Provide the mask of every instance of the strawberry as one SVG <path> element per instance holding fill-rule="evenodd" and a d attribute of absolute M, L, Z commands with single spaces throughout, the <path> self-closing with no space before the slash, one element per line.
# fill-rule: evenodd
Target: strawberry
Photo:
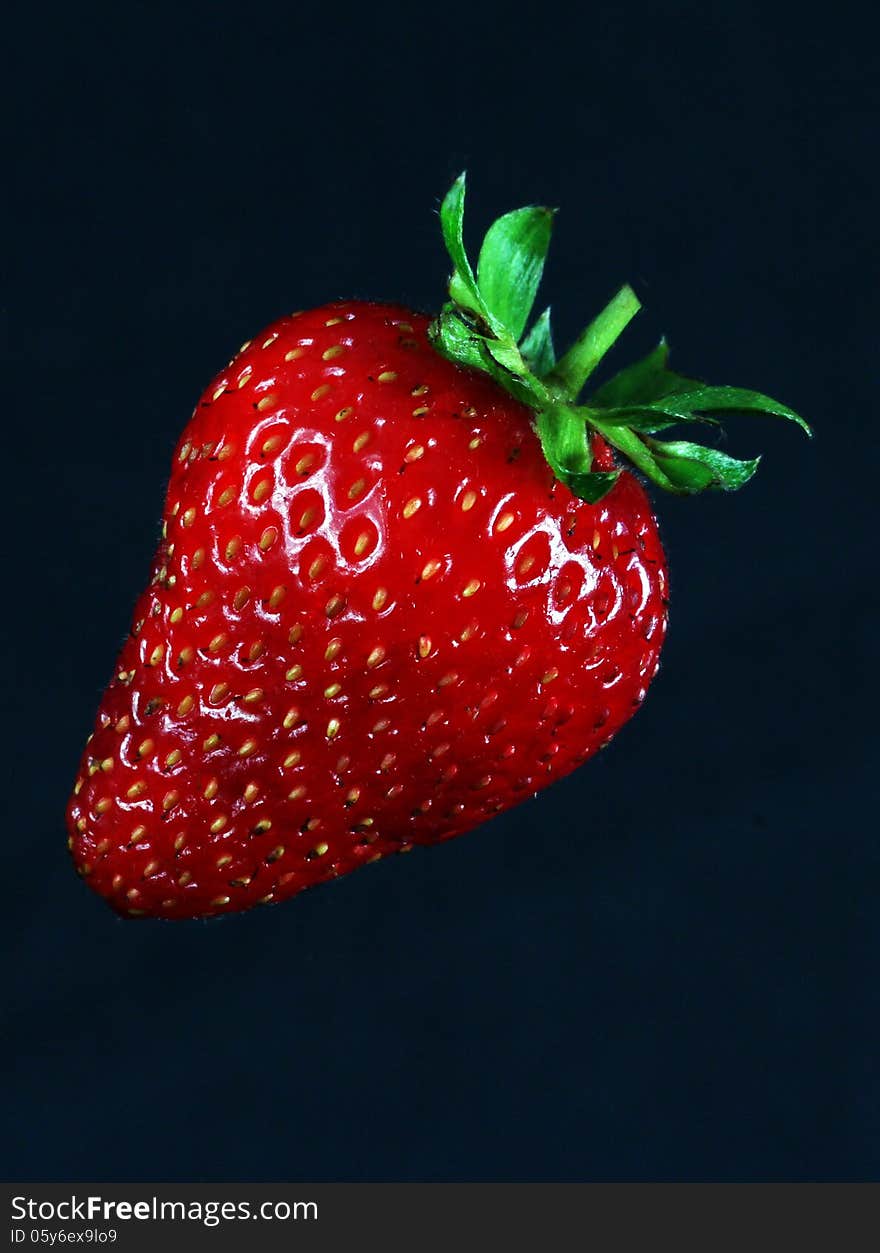
<path fill-rule="evenodd" d="M 638 707 L 656 670 L 666 627 L 666 562 L 648 496 L 622 457 L 658 485 L 677 492 L 740 486 L 756 469 L 707 446 L 654 438 L 661 429 L 728 409 L 766 411 L 801 421 L 792 411 L 756 393 L 707 386 L 669 371 L 664 344 L 579 404 L 585 381 L 639 306 L 625 287 L 557 363 L 547 313 L 524 336 L 549 241 L 552 213 L 536 207 L 508 213 L 489 229 L 475 275 L 462 246 L 463 175 L 444 201 L 440 218 L 454 267 L 448 302 L 435 320 L 395 306 L 346 300 L 279 319 L 248 343 L 206 389 L 175 450 L 158 552 L 84 754 L 69 807 L 70 844 L 79 873 L 122 914 L 188 918 L 236 911 L 288 897 L 369 861 L 462 834 L 562 777 L 605 746 Z"/>

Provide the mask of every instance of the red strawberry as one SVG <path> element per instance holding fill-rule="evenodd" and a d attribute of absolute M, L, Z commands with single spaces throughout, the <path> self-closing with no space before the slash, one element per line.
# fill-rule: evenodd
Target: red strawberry
<path fill-rule="evenodd" d="M 609 442 L 673 491 L 739 485 L 755 468 L 693 444 L 660 444 L 651 433 L 714 408 L 758 408 L 796 416 L 757 394 L 707 387 L 668 372 L 663 348 L 607 384 L 586 408 L 573 403 L 584 379 L 638 306 L 626 288 L 558 364 L 554 364 L 546 315 L 519 346 L 549 240 L 550 214 L 537 208 L 506 215 L 488 232 L 475 280 L 461 246 L 462 179 L 443 204 L 444 229 L 455 266 L 450 302 L 436 322 L 397 307 L 347 301 L 281 319 L 250 342 L 206 390 L 175 452 L 159 552 L 85 752 L 69 810 L 72 852 L 80 874 L 121 913 L 179 918 L 234 911 L 277 900 L 385 855 L 459 835 L 563 776 L 607 743 L 640 703 L 657 666 L 666 624 L 666 566 L 649 500 L 633 474 L 616 468 Z"/>

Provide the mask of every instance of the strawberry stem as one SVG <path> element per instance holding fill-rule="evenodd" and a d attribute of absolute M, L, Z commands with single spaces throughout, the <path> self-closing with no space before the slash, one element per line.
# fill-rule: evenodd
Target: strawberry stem
<path fill-rule="evenodd" d="M 453 265 L 448 300 L 431 326 L 430 335 L 437 351 L 460 365 L 485 372 L 532 412 L 544 454 L 555 475 L 575 494 L 591 502 L 599 499 L 615 484 L 619 471 L 593 471 L 590 432 L 598 433 L 657 486 L 678 494 L 692 494 L 709 489 L 736 490 L 754 474 L 759 460 L 737 460 L 713 447 L 679 440 L 663 441 L 653 438 L 659 432 L 680 424 L 717 424 L 714 415 L 723 412 L 755 412 L 787 418 L 811 435 L 808 425 L 796 412 L 761 393 L 735 387 L 713 387 L 669 370 L 665 340 L 645 358 L 622 370 L 581 405 L 576 401 L 585 384 L 641 306 L 631 287 L 625 284 L 557 362 L 554 352 L 549 308 L 528 327 L 549 244 L 554 210 L 533 205 L 505 214 L 490 227 L 483 242 L 476 271 L 471 267 L 463 241 L 465 174 L 454 182 L 440 209 L 441 229 Z"/>
<path fill-rule="evenodd" d="M 625 285 L 587 327 L 547 376 L 547 383 L 557 386 L 570 398 L 575 398 L 580 393 L 588 379 L 640 308 L 640 303 L 635 293 L 629 285 Z"/>

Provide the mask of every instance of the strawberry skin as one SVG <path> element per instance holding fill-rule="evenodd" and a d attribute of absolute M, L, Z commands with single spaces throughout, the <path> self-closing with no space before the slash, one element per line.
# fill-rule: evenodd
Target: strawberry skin
<path fill-rule="evenodd" d="M 276 901 L 386 855 L 460 835 L 568 773 L 607 743 L 638 707 L 655 672 L 666 625 L 666 565 L 651 507 L 641 484 L 626 469 L 597 504 L 576 498 L 550 471 L 527 409 L 484 374 L 452 364 L 428 342 L 428 318 L 397 307 L 347 301 L 281 319 L 248 344 L 207 389 L 177 445 L 167 496 L 162 541 L 83 757 L 68 813 L 71 851 L 80 874 L 123 915 L 188 918 L 233 912 Z M 612 469 L 606 445 L 596 439 L 596 467 Z"/>

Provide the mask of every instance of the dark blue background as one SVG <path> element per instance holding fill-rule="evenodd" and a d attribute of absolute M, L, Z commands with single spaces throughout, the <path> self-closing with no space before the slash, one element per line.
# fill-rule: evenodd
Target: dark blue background
<path fill-rule="evenodd" d="M 4 453 L 5 812 L 3 870 L 5 1093 L 13 1116 L 1 1173 L 11 1179 L 152 1181 L 865 1179 L 878 1177 L 878 852 L 867 800 L 876 772 L 876 524 L 868 520 L 876 458 L 875 298 L 868 257 L 878 232 L 869 39 L 843 7 L 814 29 L 765 4 L 547 6 L 531 13 L 485 7 L 315 8 L 268 4 L 46 6 L 19 16 L 4 70 L 15 120 L 7 172 L 12 213 Z M 81 748 L 153 549 L 171 449 L 202 386 L 240 343 L 280 313 L 349 293 L 437 307 L 446 273 L 434 208 L 462 165 L 471 171 L 471 226 L 530 199 L 561 206 L 546 289 L 561 338 L 570 338 L 625 278 L 637 287 L 646 309 L 626 338 L 630 357 L 668 333 L 679 369 L 777 394 L 816 424 L 812 446 L 787 424 L 744 418 L 731 422 L 733 452 L 766 452 L 758 479 L 739 496 L 657 501 L 672 566 L 672 622 L 663 668 L 645 708 L 607 754 L 549 792 L 465 839 L 369 870 L 280 907 L 205 925 L 119 922 L 71 873 L 61 815 Z"/>

